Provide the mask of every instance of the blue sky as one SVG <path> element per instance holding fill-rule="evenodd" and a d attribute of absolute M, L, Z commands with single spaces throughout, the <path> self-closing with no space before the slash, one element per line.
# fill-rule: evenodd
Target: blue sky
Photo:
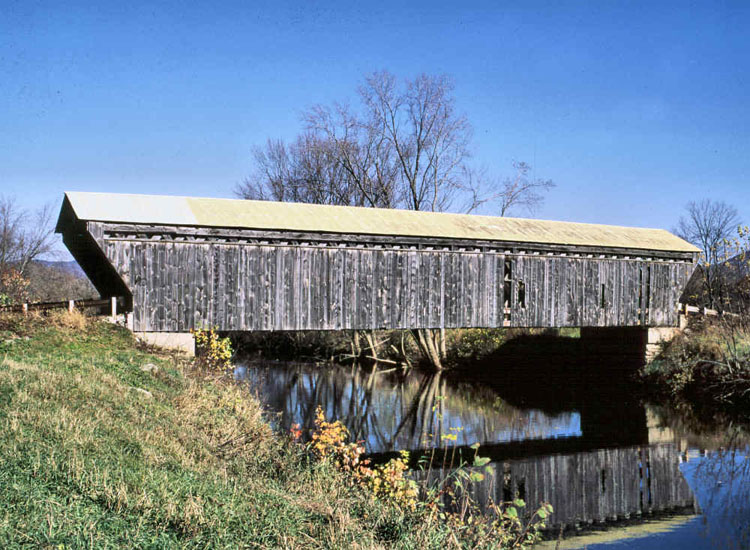
<path fill-rule="evenodd" d="M 536 215 L 541 218 L 671 228 L 688 200 L 709 196 L 735 204 L 747 223 L 750 215 L 750 2 L 575 2 L 397 3 L 167 2 L 46 2 L 0 0 L 0 192 L 15 195 L 28 208 L 61 199 L 63 190 L 79 190 L 225 196 L 251 171 L 251 148 L 271 137 L 291 138 L 300 130 L 299 113 L 312 104 L 351 99 L 364 74 L 384 68 L 404 78 L 421 72 L 450 74 L 455 80 L 457 105 L 474 127 L 474 160 L 499 176 L 509 175 L 513 159 L 531 163 L 536 175 L 558 183 Z"/>

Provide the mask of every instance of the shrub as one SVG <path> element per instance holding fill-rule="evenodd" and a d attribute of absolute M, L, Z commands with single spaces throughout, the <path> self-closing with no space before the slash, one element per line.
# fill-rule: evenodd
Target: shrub
<path fill-rule="evenodd" d="M 196 360 L 198 364 L 210 370 L 223 371 L 231 367 L 231 360 L 233 353 L 230 339 L 227 337 L 220 337 L 214 327 L 209 329 L 196 329 L 191 331 L 195 338 L 196 352 Z"/>
<path fill-rule="evenodd" d="M 447 340 L 446 344 L 448 351 L 448 355 L 456 359 L 475 359 L 487 356 L 496 351 L 506 340 L 506 333 L 505 329 L 483 329 L 458 329 L 447 332 Z"/>
<path fill-rule="evenodd" d="M 0 306 L 14 305 L 28 302 L 29 298 L 29 291 L 28 293 L 29 282 L 20 272 L 12 268 L 5 268 L 0 274 Z"/>
<path fill-rule="evenodd" d="M 644 380 L 668 393 L 675 399 L 686 399 L 693 402 L 710 403 L 731 409 L 744 410 L 746 415 L 750 402 L 750 328 L 745 318 L 723 318 L 719 320 L 704 320 L 692 323 L 689 328 L 664 347 L 661 354 L 643 370 Z"/>
<path fill-rule="evenodd" d="M 422 500 L 419 485 L 409 477 L 409 453 L 404 451 L 384 464 L 372 467 L 368 459 L 364 459 L 365 448 L 361 442 L 348 442 L 349 432 L 340 421 L 327 422 L 323 412 L 319 406 L 309 447 L 316 458 L 333 463 L 351 486 L 369 492 L 372 499 L 388 506 L 393 506 L 407 514 L 414 523 L 434 526 L 441 522 L 442 527 L 449 530 L 449 536 L 459 547 L 478 548 L 528 548 L 537 540 L 553 507 L 544 503 L 525 521 L 519 514 L 517 509 L 525 507 L 524 501 L 519 499 L 508 503 L 489 503 L 488 515 L 483 512 L 467 491 L 469 484 L 484 480 L 484 474 L 478 470 L 492 471 L 487 465 L 490 459 L 476 456 L 471 468 L 462 463 L 435 486 L 422 488 Z M 299 436 L 298 426 L 292 428 L 293 439 L 297 440 Z M 451 507 L 445 502 L 453 502 Z"/>

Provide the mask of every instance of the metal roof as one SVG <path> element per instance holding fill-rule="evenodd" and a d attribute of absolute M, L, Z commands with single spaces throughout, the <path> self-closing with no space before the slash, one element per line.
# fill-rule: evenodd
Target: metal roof
<path fill-rule="evenodd" d="M 67 192 L 66 196 L 78 219 L 92 221 L 166 225 L 175 225 L 350 234 L 447 238 L 639 249 L 693 253 L 697 248 L 665 230 L 541 220 L 372 208 L 226 199 L 148 195 L 82 192 Z"/>

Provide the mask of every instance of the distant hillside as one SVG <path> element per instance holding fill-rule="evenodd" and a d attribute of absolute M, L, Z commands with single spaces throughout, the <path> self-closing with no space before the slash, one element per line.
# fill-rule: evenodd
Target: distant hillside
<path fill-rule="evenodd" d="M 59 261 L 37 260 L 34 262 L 39 264 L 66 272 L 81 278 L 86 278 L 86 275 L 79 265 L 75 260 L 67 261 Z"/>
<path fill-rule="evenodd" d="M 96 298 L 100 296 L 76 261 L 57 261 L 39 260 L 31 263 L 27 268 L 25 274 L 30 281 L 29 292 L 31 300 L 37 302 L 60 301 L 72 299 L 76 300 Z"/>

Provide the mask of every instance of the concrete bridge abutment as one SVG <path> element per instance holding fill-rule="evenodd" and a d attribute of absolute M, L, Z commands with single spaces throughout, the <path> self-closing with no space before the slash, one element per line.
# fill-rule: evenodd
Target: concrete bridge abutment
<path fill-rule="evenodd" d="M 686 327 L 686 318 L 681 315 L 679 326 L 633 327 L 581 327 L 580 334 L 582 342 L 596 347 L 597 352 L 635 360 L 643 364 L 651 362 L 658 354 L 662 346 L 677 336 Z"/>
<path fill-rule="evenodd" d="M 195 355 L 195 345 L 194 336 L 188 332 L 134 332 L 133 334 L 140 340 L 149 345 L 186 353 L 191 357 Z"/>
<path fill-rule="evenodd" d="M 193 334 L 189 332 L 144 331 L 138 331 L 134 330 L 133 312 L 129 312 L 125 314 L 125 325 L 134 335 L 139 340 L 148 345 L 163 348 L 168 350 L 184 352 L 192 357 L 195 356 L 195 340 Z"/>

